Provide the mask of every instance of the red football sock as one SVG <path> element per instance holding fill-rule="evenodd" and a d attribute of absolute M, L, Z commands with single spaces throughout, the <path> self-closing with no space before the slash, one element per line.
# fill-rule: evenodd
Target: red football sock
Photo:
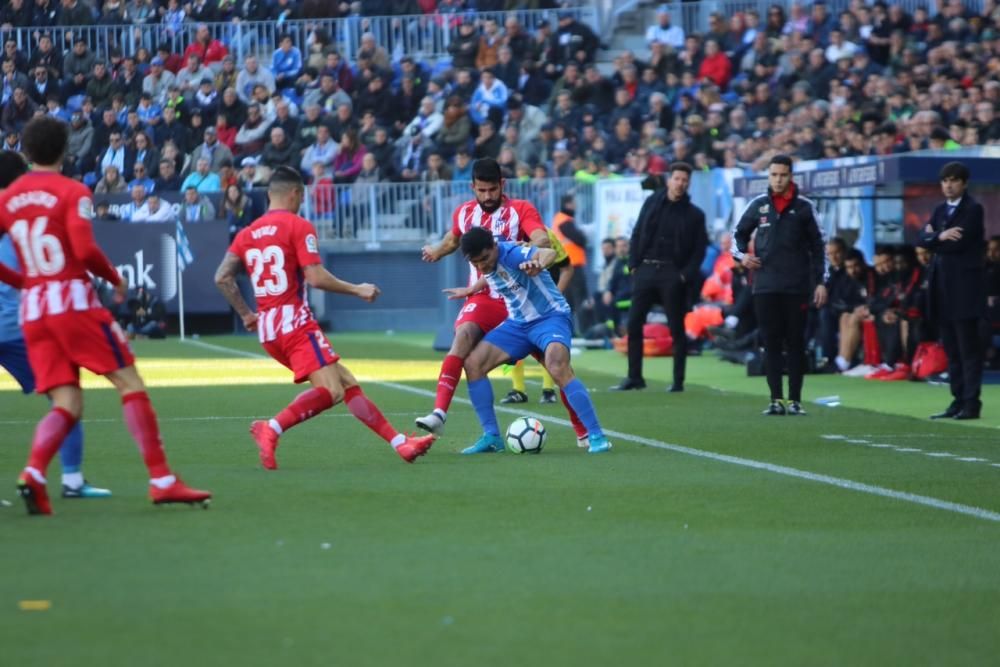
<path fill-rule="evenodd" d="M 63 441 L 77 421 L 69 412 L 62 408 L 54 407 L 49 413 L 38 422 L 33 439 L 28 465 L 44 476 L 48 465 L 60 447 Z"/>
<path fill-rule="evenodd" d="M 384 416 L 375 404 L 368 399 L 359 386 L 352 386 L 345 391 L 345 403 L 349 410 L 355 417 L 383 439 L 391 444 L 392 440 L 399 434 Z"/>
<path fill-rule="evenodd" d="M 283 432 L 296 425 L 311 418 L 335 405 L 331 393 L 324 387 L 314 387 L 298 395 L 293 402 L 275 416 L 275 420 L 279 425 Z"/>
<path fill-rule="evenodd" d="M 128 429 L 138 445 L 149 474 L 153 479 L 167 476 L 171 474 L 164 452 L 156 415 L 146 392 L 140 391 L 123 396 L 122 401 L 124 418 Z"/>
<path fill-rule="evenodd" d="M 449 354 L 445 358 L 442 364 L 438 382 L 435 405 L 435 408 L 447 413 L 449 408 L 463 371 L 464 361 L 458 356 Z"/>
<path fill-rule="evenodd" d="M 568 401 L 567 397 L 564 390 L 560 388 L 560 397 L 568 413 L 574 431 L 577 437 L 579 438 L 587 435 L 587 431 Z"/>

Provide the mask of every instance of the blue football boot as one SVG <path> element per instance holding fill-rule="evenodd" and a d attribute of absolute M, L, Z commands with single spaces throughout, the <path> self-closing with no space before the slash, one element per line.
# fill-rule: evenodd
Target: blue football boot
<path fill-rule="evenodd" d="M 504 440 L 498 435 L 484 434 L 475 444 L 462 450 L 462 454 L 497 453 L 505 451 Z"/>

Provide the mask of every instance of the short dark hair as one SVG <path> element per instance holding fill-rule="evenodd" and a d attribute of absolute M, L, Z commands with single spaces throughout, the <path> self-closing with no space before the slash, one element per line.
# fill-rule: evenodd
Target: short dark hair
<path fill-rule="evenodd" d="M 847 249 L 847 244 L 845 240 L 841 237 L 831 237 L 827 242 L 828 245 L 832 245 L 837 247 L 843 251 Z"/>
<path fill-rule="evenodd" d="M 273 172 L 269 181 L 269 191 L 286 191 L 297 188 L 304 188 L 304 183 L 299 170 L 283 165 L 276 168 Z"/>
<path fill-rule="evenodd" d="M 499 183 L 502 179 L 502 172 L 499 164 L 494 158 L 482 158 L 477 160 L 473 163 L 472 176 L 473 181 L 481 181 L 489 183 Z"/>
<path fill-rule="evenodd" d="M 856 261 L 860 263 L 864 266 L 866 263 L 865 258 L 863 254 L 858 248 L 852 248 L 847 251 L 845 258 L 845 263 L 849 261 Z"/>
<path fill-rule="evenodd" d="M 463 255 L 468 258 L 477 257 L 483 252 L 490 249 L 496 244 L 492 234 L 488 229 L 481 227 L 473 227 L 463 234 L 460 240 L 460 245 Z"/>
<path fill-rule="evenodd" d="M 25 125 L 22 135 L 22 147 L 28 159 L 33 163 L 46 166 L 56 165 L 60 162 L 67 149 L 69 129 L 66 123 L 53 116 L 36 116 Z"/>
<path fill-rule="evenodd" d="M 6 188 L 28 170 L 28 165 L 19 153 L 11 151 L 5 151 L 0 154 L 0 188 Z"/>
<path fill-rule="evenodd" d="M 776 164 L 778 165 L 782 165 L 792 168 L 792 158 L 785 154 L 777 154 L 771 158 L 768 164 L 769 167 Z"/>
<path fill-rule="evenodd" d="M 693 172 L 693 167 L 689 163 L 681 161 L 670 163 L 668 174 L 671 174 L 676 171 L 680 171 L 684 172 L 690 176 Z"/>
<path fill-rule="evenodd" d="M 940 170 L 940 180 L 956 179 L 966 183 L 970 180 L 970 172 L 967 166 L 957 161 L 946 163 Z"/>

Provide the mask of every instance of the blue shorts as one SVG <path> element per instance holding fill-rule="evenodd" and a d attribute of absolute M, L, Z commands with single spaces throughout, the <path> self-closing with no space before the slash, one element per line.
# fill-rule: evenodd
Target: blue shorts
<path fill-rule="evenodd" d="M 20 385 L 25 394 L 33 393 L 35 389 L 35 378 L 28 359 L 27 349 L 23 339 L 17 339 L 0 343 L 0 365 L 10 373 Z"/>
<path fill-rule="evenodd" d="M 546 348 L 553 343 L 560 343 L 570 350 L 572 334 L 572 324 L 568 314 L 555 313 L 527 323 L 519 322 L 507 319 L 496 328 L 486 334 L 483 340 L 505 351 L 513 362 L 524 358 L 536 350 L 544 354 Z"/>

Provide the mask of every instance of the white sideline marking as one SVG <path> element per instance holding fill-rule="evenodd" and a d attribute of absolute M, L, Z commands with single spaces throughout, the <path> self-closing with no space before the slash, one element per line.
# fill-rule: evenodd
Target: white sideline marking
<path fill-rule="evenodd" d="M 613 430 L 604 430 L 608 436 L 655 448 L 786 476 L 868 494 L 915 504 L 1000 523 L 1000 513 L 985 509 L 912 493 L 904 492 L 836 477 L 814 473 L 784 466 L 677 445 Z M 568 419 L 497 406 L 496 411 L 519 416 L 525 415 L 571 427 Z M 435 392 L 393 382 L 371 381 L 380 385 L 429 398 L 435 398 Z M 266 358 L 265 355 L 232 350 L 228 348 L 200 341 L 187 341 L 193 344 L 208 349 L 237 352 L 242 355 L 257 358 Z M 468 405 L 472 405 L 469 400 L 456 397 L 453 401 Z"/>
<path fill-rule="evenodd" d="M 846 440 L 846 436 L 838 434 L 825 434 L 820 437 L 828 440 Z"/>
<path fill-rule="evenodd" d="M 936 458 L 952 458 L 956 456 L 952 454 L 947 452 L 930 452 L 925 455 Z"/>
<path fill-rule="evenodd" d="M 891 444 L 877 443 L 873 443 L 868 440 L 860 439 L 848 439 L 847 436 L 838 434 L 824 434 L 819 437 L 828 440 L 838 440 L 853 444 L 865 445 L 873 448 L 888 449 L 903 453 L 922 452 L 923 450 L 917 448 L 905 447 L 901 447 Z M 976 457 L 963 457 L 961 458 L 954 454 L 943 452 L 928 452 L 924 455 L 934 458 L 955 458 L 955 460 L 967 462 L 988 463 L 996 467 L 1000 467 L 1000 464 L 992 464 L 990 460 Z M 887 436 L 870 436 L 868 437 L 888 437 Z M 904 434 L 897 437 L 909 437 Z"/>
<path fill-rule="evenodd" d="M 860 439 L 848 439 L 845 441 L 851 444 L 866 444 L 864 445 L 870 444 L 868 440 Z"/>
<path fill-rule="evenodd" d="M 896 450 L 897 452 L 906 453 L 919 452 L 924 451 L 918 448 L 902 447 L 897 447 Z"/>
<path fill-rule="evenodd" d="M 184 417 L 162 417 L 158 415 L 158 421 L 162 423 L 183 422 L 245 421 L 263 419 L 267 415 L 239 416 L 206 416 Z M 122 423 L 122 418 L 84 418 L 84 424 Z M 33 420 L 0 420 L 0 425 L 37 425 L 38 419 Z M 323 418 L 354 418 L 352 414 L 336 412 Z M 412 416 L 412 412 L 384 412 L 383 415 L 397 417 Z"/>
<path fill-rule="evenodd" d="M 956 459 L 959 461 L 968 462 L 988 462 L 988 460 L 986 459 L 975 457 L 961 457 Z"/>

